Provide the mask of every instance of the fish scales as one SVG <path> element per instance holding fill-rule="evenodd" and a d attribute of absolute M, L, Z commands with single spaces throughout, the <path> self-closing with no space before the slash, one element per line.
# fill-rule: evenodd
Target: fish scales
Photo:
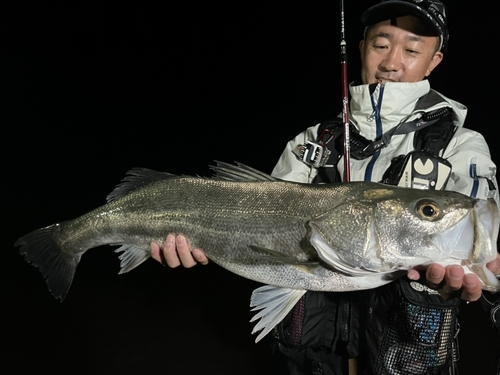
<path fill-rule="evenodd" d="M 462 194 L 444 191 L 428 191 L 390 186 L 369 182 L 356 182 L 322 185 L 314 185 L 282 181 L 242 164 L 236 166 L 217 162 L 215 178 L 179 176 L 143 169 L 133 169 L 109 196 L 107 203 L 79 217 L 36 230 L 20 238 L 16 243 L 26 260 L 39 268 L 53 296 L 63 300 L 68 292 L 81 256 L 89 249 L 106 244 L 119 245 L 121 273 L 132 270 L 150 257 L 149 245 L 153 240 L 161 244 L 168 233 L 187 235 L 190 246 L 202 248 L 210 259 L 229 271 L 264 284 L 252 293 L 251 306 L 258 311 L 253 320 L 260 319 L 253 332 L 260 331 L 257 342 L 279 322 L 307 290 L 332 291 L 338 292 L 373 288 L 391 282 L 413 266 L 438 261 L 443 264 L 461 264 L 466 272 L 478 274 L 484 290 L 499 291 L 500 283 L 484 265 L 497 256 L 496 242 L 500 220 L 496 203 L 492 200 L 473 199 Z"/>
<path fill-rule="evenodd" d="M 82 252 L 88 249 L 106 244 L 127 244 L 148 251 L 151 240 L 162 241 L 166 233 L 184 233 L 189 235 L 190 243 L 194 246 L 207 249 L 211 259 L 225 268 L 252 279 L 271 284 L 320 290 L 338 285 L 338 275 L 331 271 L 334 279 L 324 278 L 324 271 L 318 278 L 313 271 L 307 273 L 293 265 L 255 259 L 252 254 L 245 251 L 246 243 L 285 252 L 305 261 L 314 253 L 312 246 L 304 247 L 300 246 L 307 233 L 305 222 L 325 210 L 334 207 L 335 189 L 331 189 L 333 194 L 327 196 L 312 185 L 297 186 L 283 182 L 268 183 L 256 182 L 251 183 L 222 181 L 198 178 L 172 178 L 132 191 L 118 200 L 112 201 L 61 226 L 59 241 L 67 253 L 72 248 Z M 271 212 L 267 209 L 269 200 L 282 202 L 283 206 L 276 205 Z"/>
<path fill-rule="evenodd" d="M 176 199 L 170 200 L 177 195 L 177 187 L 182 200 L 179 226 L 165 223 L 171 219 L 167 216 L 160 225 L 160 239 L 167 233 L 188 233 L 192 246 L 206 249 L 211 259 L 228 270 L 255 280 L 273 285 L 306 288 L 310 290 L 339 289 L 341 285 L 349 283 L 339 283 L 340 276 L 331 271 L 329 277 L 325 277 L 325 272 L 318 277 L 314 271 L 324 271 L 321 267 L 307 272 L 293 265 L 259 260 L 246 251 L 246 244 L 252 244 L 284 252 L 305 261 L 309 259 L 314 252 L 311 245 L 305 248 L 300 246 L 307 233 L 305 222 L 342 202 L 336 190 L 346 190 L 341 186 L 330 189 L 330 194 L 325 194 L 324 190 L 319 190 L 312 185 L 299 186 L 281 182 L 276 182 L 272 184 L 259 182 L 252 183 L 230 182 L 222 182 L 204 179 L 185 179 L 176 181 L 167 195 L 156 195 L 155 198 L 171 207 L 180 202 Z M 185 196 L 191 184 L 196 185 L 198 194 Z M 147 227 L 157 226 L 155 223 L 148 223 L 147 216 L 140 220 Z M 269 202 L 283 202 L 269 210 Z M 191 225 L 189 217 L 197 222 Z M 198 214 L 209 211 L 211 215 Z M 136 200 L 132 193 L 129 199 Z M 127 243 L 133 243 L 130 239 Z"/>

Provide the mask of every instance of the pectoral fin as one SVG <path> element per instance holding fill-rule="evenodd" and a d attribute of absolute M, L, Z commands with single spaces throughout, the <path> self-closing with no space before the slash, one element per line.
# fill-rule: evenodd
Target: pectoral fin
<path fill-rule="evenodd" d="M 365 270 L 347 263 L 341 259 L 335 249 L 332 248 L 323 238 L 317 230 L 313 227 L 311 234 L 311 243 L 317 251 L 321 259 L 338 271 L 347 275 L 352 276 L 360 276 L 373 275 L 374 272 L 369 270 Z"/>
<path fill-rule="evenodd" d="M 252 257 L 268 261 L 275 261 L 293 265 L 301 265 L 314 266 L 318 264 L 318 260 L 301 260 L 287 254 L 259 246 L 255 245 L 249 245 L 250 249 L 254 251 L 251 255 Z"/>
<path fill-rule="evenodd" d="M 282 321 L 289 312 L 306 292 L 307 290 L 284 288 L 268 285 L 255 289 L 252 294 L 250 306 L 253 307 L 251 311 L 261 310 L 249 321 L 253 322 L 258 319 L 261 319 L 255 326 L 251 334 L 261 331 L 254 342 L 258 342 L 274 328 L 278 323 Z"/>

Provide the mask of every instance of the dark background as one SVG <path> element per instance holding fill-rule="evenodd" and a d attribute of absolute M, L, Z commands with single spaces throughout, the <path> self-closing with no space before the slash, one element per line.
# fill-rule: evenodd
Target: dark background
<path fill-rule="evenodd" d="M 242 162 L 270 173 L 287 141 L 306 127 L 336 115 L 341 110 L 339 3 L 259 2 L 185 2 L 174 5 L 126 1 L 119 3 L 89 1 L 51 3 L 18 3 L 2 10 L 1 34 L 2 180 L 2 236 L 0 298 L 0 374 L 9 374 L 234 374 L 273 374 L 267 342 L 254 343 L 249 302 L 251 291 L 260 285 L 212 265 L 187 270 L 165 268 L 151 260 L 127 274 L 118 276 L 118 259 L 109 246 L 90 251 L 82 258 L 69 296 L 61 304 L 50 295 L 38 270 L 25 262 L 12 245 L 17 238 L 36 228 L 74 217 L 103 204 L 107 195 L 131 167 L 144 167 L 180 174 L 211 175 L 208 165 L 215 160 Z M 498 96 L 494 90 L 499 81 L 496 52 L 490 45 L 498 39 L 496 10 L 477 8 L 478 2 L 449 1 L 451 37 L 447 55 L 430 79 L 434 88 L 470 107 L 466 125 L 483 133 L 490 144 L 494 162 L 500 161 L 496 138 Z M 500 338 L 475 303 L 461 308 L 461 374 L 494 374 L 494 363 L 500 352 Z M 374 1 L 345 0 L 349 82 L 359 77 L 358 42 L 362 35 L 359 19 L 362 10 Z"/>

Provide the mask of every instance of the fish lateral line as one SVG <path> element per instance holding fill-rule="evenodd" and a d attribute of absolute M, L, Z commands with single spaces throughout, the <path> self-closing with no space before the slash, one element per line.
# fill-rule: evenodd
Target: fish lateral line
<path fill-rule="evenodd" d="M 249 245 L 249 248 L 255 252 L 250 255 L 252 258 L 259 259 L 269 261 L 274 261 L 292 265 L 316 266 L 319 264 L 319 260 L 301 260 L 284 253 L 274 250 L 269 249 L 261 246 L 255 245 Z"/>

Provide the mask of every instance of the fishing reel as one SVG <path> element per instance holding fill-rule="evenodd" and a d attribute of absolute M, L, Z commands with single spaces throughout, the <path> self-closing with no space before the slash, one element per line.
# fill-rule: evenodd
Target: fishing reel
<path fill-rule="evenodd" d="M 309 140 L 300 146 L 300 159 L 307 164 L 316 167 L 334 167 L 340 158 L 344 146 L 341 144 L 343 132 L 343 123 L 338 119 L 322 123 L 322 128 L 316 141 Z M 382 141 L 376 142 L 370 141 L 360 135 L 355 127 L 350 124 L 350 137 L 349 141 L 350 147 L 350 155 L 357 160 L 361 160 L 373 155 L 378 148 L 384 147 L 388 142 L 384 137 Z"/>
<path fill-rule="evenodd" d="M 340 156 L 336 147 L 336 143 L 342 133 L 343 135 L 343 126 L 339 119 L 335 119 L 322 123 L 319 130 L 319 134 L 316 141 L 310 140 L 301 145 L 299 149 L 299 158 L 306 164 L 317 168 L 320 167 L 334 167 Z"/>
<path fill-rule="evenodd" d="M 331 152 L 326 146 L 314 141 L 306 141 L 300 148 L 300 159 L 305 163 L 313 166 L 317 168 L 320 167 L 324 167 L 331 153 Z"/>

